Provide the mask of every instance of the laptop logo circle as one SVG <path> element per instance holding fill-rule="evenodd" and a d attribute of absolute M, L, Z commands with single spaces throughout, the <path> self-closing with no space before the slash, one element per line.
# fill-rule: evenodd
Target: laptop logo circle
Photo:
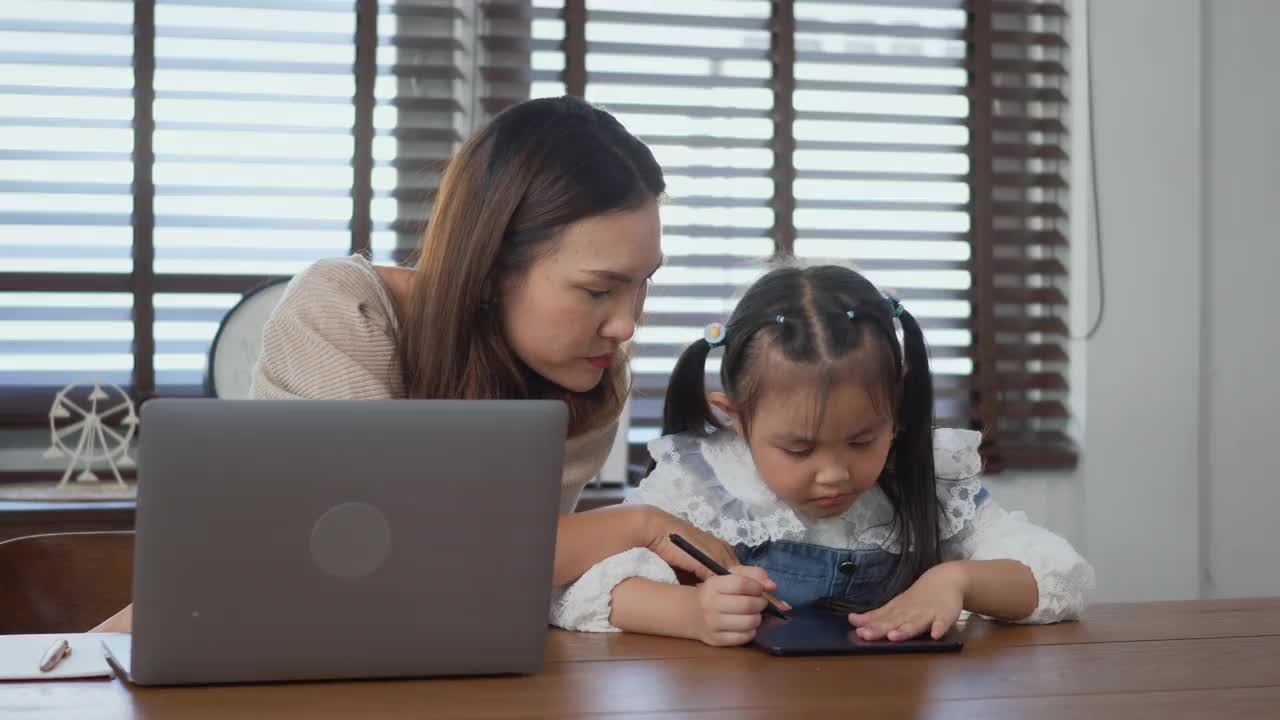
<path fill-rule="evenodd" d="M 374 506 L 363 502 L 351 502 L 334 506 L 324 513 L 313 526 L 310 537 L 310 550 L 313 562 L 319 569 L 335 577 L 352 579 L 370 575 L 382 565 L 389 554 L 391 543 L 390 527 L 384 514 Z"/>

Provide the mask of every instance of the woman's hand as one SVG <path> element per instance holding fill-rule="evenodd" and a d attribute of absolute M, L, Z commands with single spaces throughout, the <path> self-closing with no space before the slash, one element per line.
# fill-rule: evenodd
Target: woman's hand
<path fill-rule="evenodd" d="M 732 548 L 726 543 L 679 518 L 658 508 L 646 507 L 649 514 L 646 526 L 647 547 L 676 570 L 688 572 L 704 582 L 718 576 L 670 541 L 671 533 L 678 534 L 719 564 L 734 573 L 741 566 Z M 784 610 L 792 609 L 790 604 L 769 594 L 777 590 L 776 583 L 770 580 L 766 572 L 759 569 L 759 578 L 767 592 L 764 597 Z"/>
<path fill-rule="evenodd" d="M 856 627 L 857 637 L 870 641 L 882 640 L 897 641 L 914 638 L 927 631 L 935 639 L 941 638 L 957 621 L 963 608 L 968 579 L 963 566 L 957 563 L 943 563 L 928 570 L 907 590 L 882 607 L 868 613 L 853 613 L 849 615 L 849 622 Z"/>
<path fill-rule="evenodd" d="M 675 532 L 728 570 L 740 564 L 732 548 L 726 543 L 679 518 L 658 508 L 648 507 L 644 529 L 643 545 L 658 555 L 673 568 L 686 571 L 703 580 L 715 577 L 715 573 L 690 556 L 670 541 L 669 536 Z"/>

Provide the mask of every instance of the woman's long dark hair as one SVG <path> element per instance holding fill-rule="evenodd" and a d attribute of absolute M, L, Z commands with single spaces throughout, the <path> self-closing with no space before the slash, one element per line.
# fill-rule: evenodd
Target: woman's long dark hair
<path fill-rule="evenodd" d="M 798 365 L 830 367 L 853 353 L 877 364 L 876 375 L 892 405 L 896 433 L 885 470 L 877 482 L 893 507 L 894 534 L 902 550 L 884 597 L 898 595 L 940 559 L 933 445 L 933 390 L 926 345 L 919 323 L 894 298 L 884 295 L 862 275 L 844 266 L 777 269 L 764 275 L 744 294 L 725 326 L 720 376 L 722 387 L 735 406 L 744 432 L 749 433 L 750 421 L 763 389 L 767 351 Z M 707 401 L 704 364 L 713 346 L 705 340 L 697 340 L 682 353 L 671 376 L 664 407 L 662 434 L 690 432 L 706 435 L 723 427 Z M 903 340 L 900 344 L 893 323 L 895 316 L 901 324 Z"/>
<path fill-rule="evenodd" d="M 624 357 L 615 362 L 597 387 L 584 393 L 570 392 L 541 377 L 521 362 L 504 339 L 498 306 L 506 279 L 525 273 L 537 257 L 553 248 L 559 230 L 584 218 L 639 208 L 660 197 L 666 188 L 662 170 L 646 145 L 628 132 L 611 114 L 580 99 L 568 96 L 525 101 L 501 112 L 469 139 L 447 165 L 422 244 L 413 285 L 413 296 L 401 324 L 398 349 L 405 390 L 409 398 L 492 399 L 550 398 L 564 400 L 570 409 L 570 436 L 586 432 L 619 416 L 628 391 Z"/>

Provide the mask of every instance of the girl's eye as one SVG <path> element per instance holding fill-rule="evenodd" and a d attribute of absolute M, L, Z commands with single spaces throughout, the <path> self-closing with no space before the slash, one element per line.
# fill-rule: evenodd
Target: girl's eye
<path fill-rule="evenodd" d="M 872 445 L 873 441 L 869 439 L 864 440 L 860 439 L 861 440 L 850 441 L 848 444 L 850 447 L 859 449 L 868 447 Z"/>
<path fill-rule="evenodd" d="M 611 291 L 607 290 L 596 290 L 585 288 L 584 289 L 592 299 L 603 299 L 609 296 Z"/>
<path fill-rule="evenodd" d="M 812 452 L 812 448 L 784 448 L 784 452 L 793 457 L 800 458 L 808 457 Z"/>

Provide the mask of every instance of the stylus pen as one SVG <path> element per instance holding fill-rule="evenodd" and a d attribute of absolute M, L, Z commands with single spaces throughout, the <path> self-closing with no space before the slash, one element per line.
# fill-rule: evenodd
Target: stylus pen
<path fill-rule="evenodd" d="M 731 574 L 730 572 L 679 535 L 673 533 L 668 537 L 675 545 L 716 574 L 722 576 Z M 785 613 L 770 602 L 763 611 L 764 614 L 769 615 L 785 620 L 789 619 Z"/>

